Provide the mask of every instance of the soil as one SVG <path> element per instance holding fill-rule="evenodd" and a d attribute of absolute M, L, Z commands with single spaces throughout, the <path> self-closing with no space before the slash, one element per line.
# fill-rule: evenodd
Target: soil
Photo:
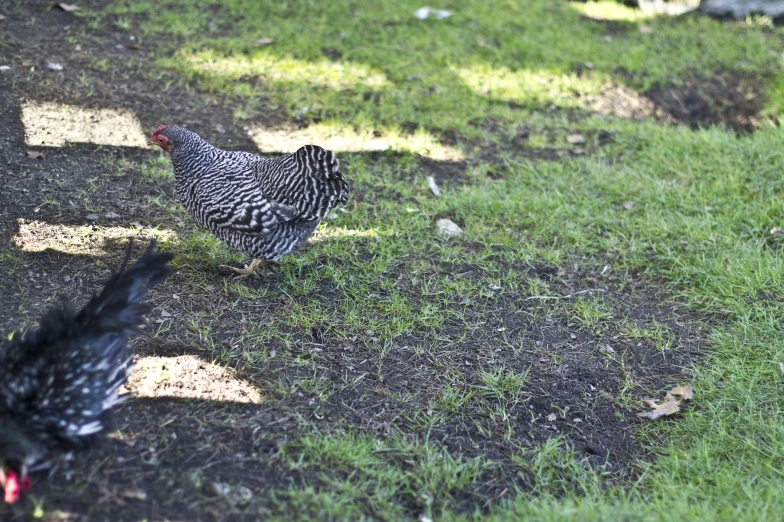
<path fill-rule="evenodd" d="M 758 116 L 763 107 L 762 82 L 754 76 L 744 76 L 732 71 L 724 71 L 708 76 L 695 76 L 680 85 L 660 85 L 648 90 L 645 94 L 655 107 L 661 121 L 687 125 L 693 129 L 704 128 L 714 125 L 722 125 L 741 134 L 753 132 L 758 125 Z"/>
<path fill-rule="evenodd" d="M 350 343 L 334 335 L 335 324 L 317 325 L 309 331 L 292 331 L 289 343 L 271 342 L 268 347 L 243 346 L 235 327 L 246 317 L 286 313 L 286 299 L 319 299 L 339 305 L 331 280 L 323 280 L 313 296 L 291 297 L 276 289 L 275 278 L 267 282 L 271 297 L 259 300 L 197 289 L 188 273 L 178 272 L 152 296 L 153 310 L 134 346 L 138 369 L 126 388 L 138 395 L 117 409 L 117 431 L 93 451 L 55 460 L 49 471 L 36 471 L 31 496 L 19 506 L 0 506 L 3 519 L 27 519 L 40 502 L 48 520 L 201 520 L 254 519 L 279 508 L 269 505 L 268 492 L 304 483 L 323 488 L 311 472 L 284 467 L 279 449 L 302 433 L 347 428 L 384 438 L 420 434 L 416 419 L 429 414 L 450 373 L 459 372 L 460 382 L 476 386 L 483 372 L 498 369 L 528 374 L 520 397 L 473 396 L 460 415 L 447 416 L 429 432 L 430 442 L 444 446 L 456 457 L 483 456 L 498 463 L 470 488 L 459 507 L 471 512 L 514 487 L 532 488 L 511 457 L 511 444 L 495 434 L 511 430 L 516 446 L 533 447 L 559 435 L 619 481 L 634 475 L 634 461 L 648 456 L 636 437 L 635 403 L 620 407 L 621 398 L 659 397 L 664 389 L 688 382 L 690 362 L 702 351 L 705 336 L 698 323 L 652 281 L 636 274 L 622 274 L 575 258 L 563 267 L 516 265 L 508 268 L 549 288 L 547 296 L 491 288 L 485 303 L 454 303 L 464 309 L 465 321 L 447 322 L 436 335 L 378 339 L 366 331 Z M 0 72 L 0 150 L 3 186 L 0 198 L 0 333 L 31 326 L 60 293 L 81 304 L 121 262 L 129 235 L 151 236 L 149 225 L 177 231 L 190 226 L 177 221 L 149 200 L 173 201 L 172 187 L 139 176 L 117 165 L 139 163 L 159 152 L 129 147 L 72 143 L 55 147 L 26 145 L 21 106 L 28 101 L 52 101 L 96 109 L 130 110 L 148 130 L 165 121 L 199 125 L 205 138 L 221 147 L 255 151 L 253 143 L 232 115 L 232 102 L 142 74 L 147 56 L 106 25 L 79 42 L 79 50 L 65 38 L 82 20 L 43 1 L 23 2 L 4 19 L 3 56 L 14 68 Z M 243 350 L 264 349 L 270 354 L 263 367 L 213 365 L 214 354 L 181 316 L 199 310 L 220 310 L 210 342 L 242 362 Z M 281 393 L 270 383 L 297 380 L 315 367 L 325 382 L 341 383 L 345 374 L 355 377 L 353 386 L 338 386 L 325 404 L 312 392 Z M 613 318 L 590 326 L 573 322 L 578 299 L 596 300 Z M 422 166 L 442 185 L 461 178 L 461 164 L 423 160 Z M 632 338 L 621 325 L 662 329 L 671 346 L 663 348 L 650 338 Z M 222 289 L 226 274 L 206 263 L 192 267 L 212 287 Z M 473 266 L 451 266 L 432 258 L 429 270 L 478 278 Z M 513 401 L 510 418 L 502 420 L 487 414 L 501 401 Z M 253 120 L 276 128 L 282 116 L 263 112 Z M 421 512 L 423 499 L 404 499 L 414 516 Z M 284 364 L 275 352 L 292 356 L 309 364 Z M 416 288 L 402 288 L 415 303 L 423 298 Z M 377 346 L 388 341 L 394 346 L 383 358 Z M 62 63 L 63 71 L 47 70 L 46 62 Z M 466 325 L 483 321 L 483 328 L 466 331 Z M 83 70 L 93 80 L 87 85 L 79 80 Z"/>

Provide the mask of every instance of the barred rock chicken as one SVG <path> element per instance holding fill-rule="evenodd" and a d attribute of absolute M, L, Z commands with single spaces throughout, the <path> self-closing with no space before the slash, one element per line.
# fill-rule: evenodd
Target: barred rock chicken
<path fill-rule="evenodd" d="M 339 162 L 333 153 L 315 145 L 306 145 L 292 154 L 269 159 L 245 152 L 224 151 L 216 148 L 194 133 L 181 127 L 161 125 L 152 135 L 150 142 L 170 153 L 175 173 L 175 186 L 178 197 L 197 224 L 207 229 L 231 247 L 251 257 L 253 261 L 243 269 L 229 267 L 243 278 L 256 275 L 256 266 L 262 264 L 262 275 L 267 275 L 267 261 L 275 261 L 301 247 L 331 210 L 348 199 L 349 188 L 339 169 Z"/>
<path fill-rule="evenodd" d="M 22 491 L 31 487 L 27 471 L 31 465 L 55 453 L 85 448 L 105 427 L 111 408 L 126 397 L 118 395 L 118 388 L 124 383 L 131 370 L 127 337 L 137 326 L 148 307 L 141 303 L 151 287 L 165 279 L 170 272 L 167 262 L 173 257 L 169 254 L 154 252 L 154 241 L 147 251 L 134 265 L 126 269 L 127 257 L 120 271 L 108 281 L 100 295 L 94 297 L 77 313 L 67 300 L 48 310 L 41 320 L 39 328 L 22 335 L 15 334 L 0 346 L 0 485 L 4 488 L 4 502 L 13 503 L 19 500 Z"/>

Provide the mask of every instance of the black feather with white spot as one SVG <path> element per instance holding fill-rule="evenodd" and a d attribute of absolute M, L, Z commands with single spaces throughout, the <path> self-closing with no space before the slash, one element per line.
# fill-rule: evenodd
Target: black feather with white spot
<path fill-rule="evenodd" d="M 141 303 L 151 287 L 164 280 L 172 270 L 166 265 L 173 256 L 166 253 L 154 253 L 154 243 L 132 267 L 124 268 L 109 280 L 100 294 L 94 297 L 77 313 L 67 300 L 50 309 L 41 319 L 39 328 L 22 335 L 16 334 L 0 345 L 0 472 L 9 469 L 19 473 L 19 468 L 29 465 L 55 451 L 67 451 L 83 448 L 95 434 L 105 429 L 108 410 L 120 401 L 117 389 L 124 383 L 131 369 L 127 337 L 137 327 L 148 307 Z"/>

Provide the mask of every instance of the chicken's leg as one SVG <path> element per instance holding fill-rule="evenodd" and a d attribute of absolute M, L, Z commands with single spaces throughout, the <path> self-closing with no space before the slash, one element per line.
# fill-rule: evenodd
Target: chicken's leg
<path fill-rule="evenodd" d="M 241 269 L 225 265 L 220 266 L 227 268 L 239 274 L 240 274 L 236 279 L 240 280 L 250 277 L 258 277 L 258 273 L 256 272 L 256 268 L 260 263 L 262 266 L 262 276 L 267 278 L 268 270 L 267 259 L 253 259 L 250 265 L 246 265 Z"/>

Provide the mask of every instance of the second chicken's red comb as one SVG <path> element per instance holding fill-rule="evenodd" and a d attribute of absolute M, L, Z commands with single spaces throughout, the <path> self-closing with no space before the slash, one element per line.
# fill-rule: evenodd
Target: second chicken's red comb
<path fill-rule="evenodd" d="M 154 140 L 161 131 L 166 128 L 166 125 L 160 125 L 152 135 L 150 140 Z"/>

